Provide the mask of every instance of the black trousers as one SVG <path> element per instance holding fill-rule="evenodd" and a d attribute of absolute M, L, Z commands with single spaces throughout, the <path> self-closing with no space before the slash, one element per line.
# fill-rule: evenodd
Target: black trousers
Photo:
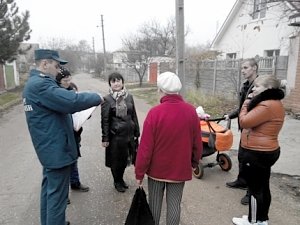
<path fill-rule="evenodd" d="M 115 168 L 111 168 L 112 175 L 114 180 L 114 183 L 120 183 L 124 181 L 123 178 L 123 177 L 126 167 L 113 167 Z"/>
<path fill-rule="evenodd" d="M 253 223 L 259 221 L 265 221 L 269 219 L 268 215 L 271 202 L 270 182 L 271 168 L 275 163 L 278 159 L 280 155 L 280 148 L 274 151 L 258 151 L 241 148 L 243 158 L 241 162 L 243 165 L 244 173 L 248 186 L 250 197 L 249 212 L 248 217 L 249 221 Z"/>
<path fill-rule="evenodd" d="M 124 138 L 113 137 L 111 140 L 108 148 L 106 148 L 105 162 L 106 166 L 110 167 L 111 171 L 114 181 L 114 183 L 119 183 L 123 181 L 123 176 L 126 168 L 128 164 L 129 146 L 130 142 L 124 141 Z"/>
<path fill-rule="evenodd" d="M 240 183 L 244 185 L 247 185 L 247 183 L 245 171 L 245 167 L 243 163 L 241 162 L 243 161 L 245 156 L 244 151 L 241 150 L 241 145 L 239 144 L 238 154 L 239 170 L 238 174 L 237 179 L 239 182 Z"/>

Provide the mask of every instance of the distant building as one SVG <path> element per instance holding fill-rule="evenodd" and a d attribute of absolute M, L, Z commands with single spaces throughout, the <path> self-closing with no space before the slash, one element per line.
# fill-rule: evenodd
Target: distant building
<path fill-rule="evenodd" d="M 296 23 L 296 19 L 295 15 L 299 14 L 300 2 L 278 1 L 254 0 L 237 0 L 212 43 L 211 48 L 218 51 L 222 52 L 222 59 L 232 59 L 247 58 L 256 56 L 265 57 L 279 56 L 280 55 L 284 56 L 288 55 L 294 39 L 298 36 L 299 28 L 291 25 Z"/>
<path fill-rule="evenodd" d="M 17 70 L 20 74 L 24 74 L 29 72 L 34 66 L 34 51 L 39 48 L 39 44 L 35 43 L 21 43 L 19 48 L 23 50 L 23 51 L 29 48 L 30 48 L 26 53 L 18 56 L 16 61 L 17 65 Z"/>
<path fill-rule="evenodd" d="M 0 68 L 0 92 L 1 92 L 15 88 L 21 84 L 26 80 L 29 71 L 34 65 L 34 50 L 38 48 L 39 46 L 38 44 L 22 43 L 21 43 L 19 48 L 23 50 L 24 50 L 28 49 L 31 45 L 31 48 L 25 53 L 27 54 L 18 55 L 17 59 L 9 64 L 8 62 Z"/>
<path fill-rule="evenodd" d="M 174 58 L 163 56 L 159 56 L 161 57 L 151 57 L 149 61 L 148 72 L 148 82 L 152 84 L 156 84 L 157 80 L 157 76 L 161 73 L 168 71 L 174 72 L 176 71 L 175 60 Z"/>
<path fill-rule="evenodd" d="M 288 56 L 288 64 L 287 79 L 288 85 L 291 91 L 288 97 L 285 98 L 285 104 L 291 111 L 300 112 L 300 67 L 296 66 L 300 63 L 299 45 L 300 46 L 300 1 L 289 1 L 279 0 L 275 1 L 259 0 L 237 0 L 233 6 L 230 12 L 211 45 L 211 49 L 221 52 L 221 59 L 236 59 L 258 57 L 269 57 Z"/>

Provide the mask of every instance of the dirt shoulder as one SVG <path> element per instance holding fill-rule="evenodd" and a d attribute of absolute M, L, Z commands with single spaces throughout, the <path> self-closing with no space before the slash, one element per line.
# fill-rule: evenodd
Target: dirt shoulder
<path fill-rule="evenodd" d="M 282 174 L 276 173 L 272 173 L 271 176 L 271 182 L 275 185 L 281 190 L 288 194 L 289 195 L 296 201 L 300 203 L 300 177 L 298 176 L 293 176 Z"/>

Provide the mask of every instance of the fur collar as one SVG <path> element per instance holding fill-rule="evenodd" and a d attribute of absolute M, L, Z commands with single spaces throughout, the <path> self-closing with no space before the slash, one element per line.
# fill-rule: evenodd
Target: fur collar
<path fill-rule="evenodd" d="M 284 94 L 283 90 L 279 89 L 268 89 L 258 95 L 254 97 L 253 97 L 249 103 L 248 108 L 247 106 L 248 111 L 252 110 L 255 106 L 257 106 L 260 102 L 268 100 L 280 100 L 284 98 Z"/>

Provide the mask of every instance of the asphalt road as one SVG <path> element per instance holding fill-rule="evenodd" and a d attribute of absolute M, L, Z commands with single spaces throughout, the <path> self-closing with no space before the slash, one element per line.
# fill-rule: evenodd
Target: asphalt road
<path fill-rule="evenodd" d="M 17 105 L 5 112 L 0 118 L 0 151 L 1 155 L 0 162 L 0 225 L 39 225 L 39 200 L 41 176 L 42 170 L 34 151 L 26 126 L 24 113 L 21 105 Z M 67 219 L 71 221 L 71 225 L 120 225 L 124 223 L 136 187 L 132 165 L 126 170 L 125 179 L 131 186 L 126 193 L 117 193 L 113 187 L 113 181 L 109 169 L 104 166 L 104 150 L 101 145 L 100 108 L 97 108 L 90 119 L 84 125 L 84 130 L 82 134 L 82 156 L 79 160 L 79 170 L 82 183 L 90 186 L 90 191 L 86 193 L 70 192 L 71 203 L 67 210 Z M 230 225 L 232 217 L 247 214 L 248 207 L 240 204 L 240 200 L 245 191 L 226 188 L 224 183 L 235 179 L 237 172 L 237 150 L 232 150 L 227 153 L 232 158 L 233 168 L 228 172 L 223 172 L 219 166 L 205 169 L 204 179 L 199 180 L 195 178 L 191 181 L 186 183 L 182 204 L 181 225 Z M 300 224 L 300 200 L 280 188 L 278 184 L 271 179 L 272 203 L 270 210 L 270 225 L 295 225 Z M 86 74 L 79 74 L 73 78 L 81 91 L 98 91 L 104 94 L 108 92 L 107 82 L 103 82 Z M 143 100 L 135 98 L 141 128 L 145 116 L 150 107 Z M 165 225 L 165 207 L 162 214 L 161 224 Z M 215 155 L 204 158 L 204 161 L 214 161 Z M 147 181 L 144 186 L 147 192 Z"/>

